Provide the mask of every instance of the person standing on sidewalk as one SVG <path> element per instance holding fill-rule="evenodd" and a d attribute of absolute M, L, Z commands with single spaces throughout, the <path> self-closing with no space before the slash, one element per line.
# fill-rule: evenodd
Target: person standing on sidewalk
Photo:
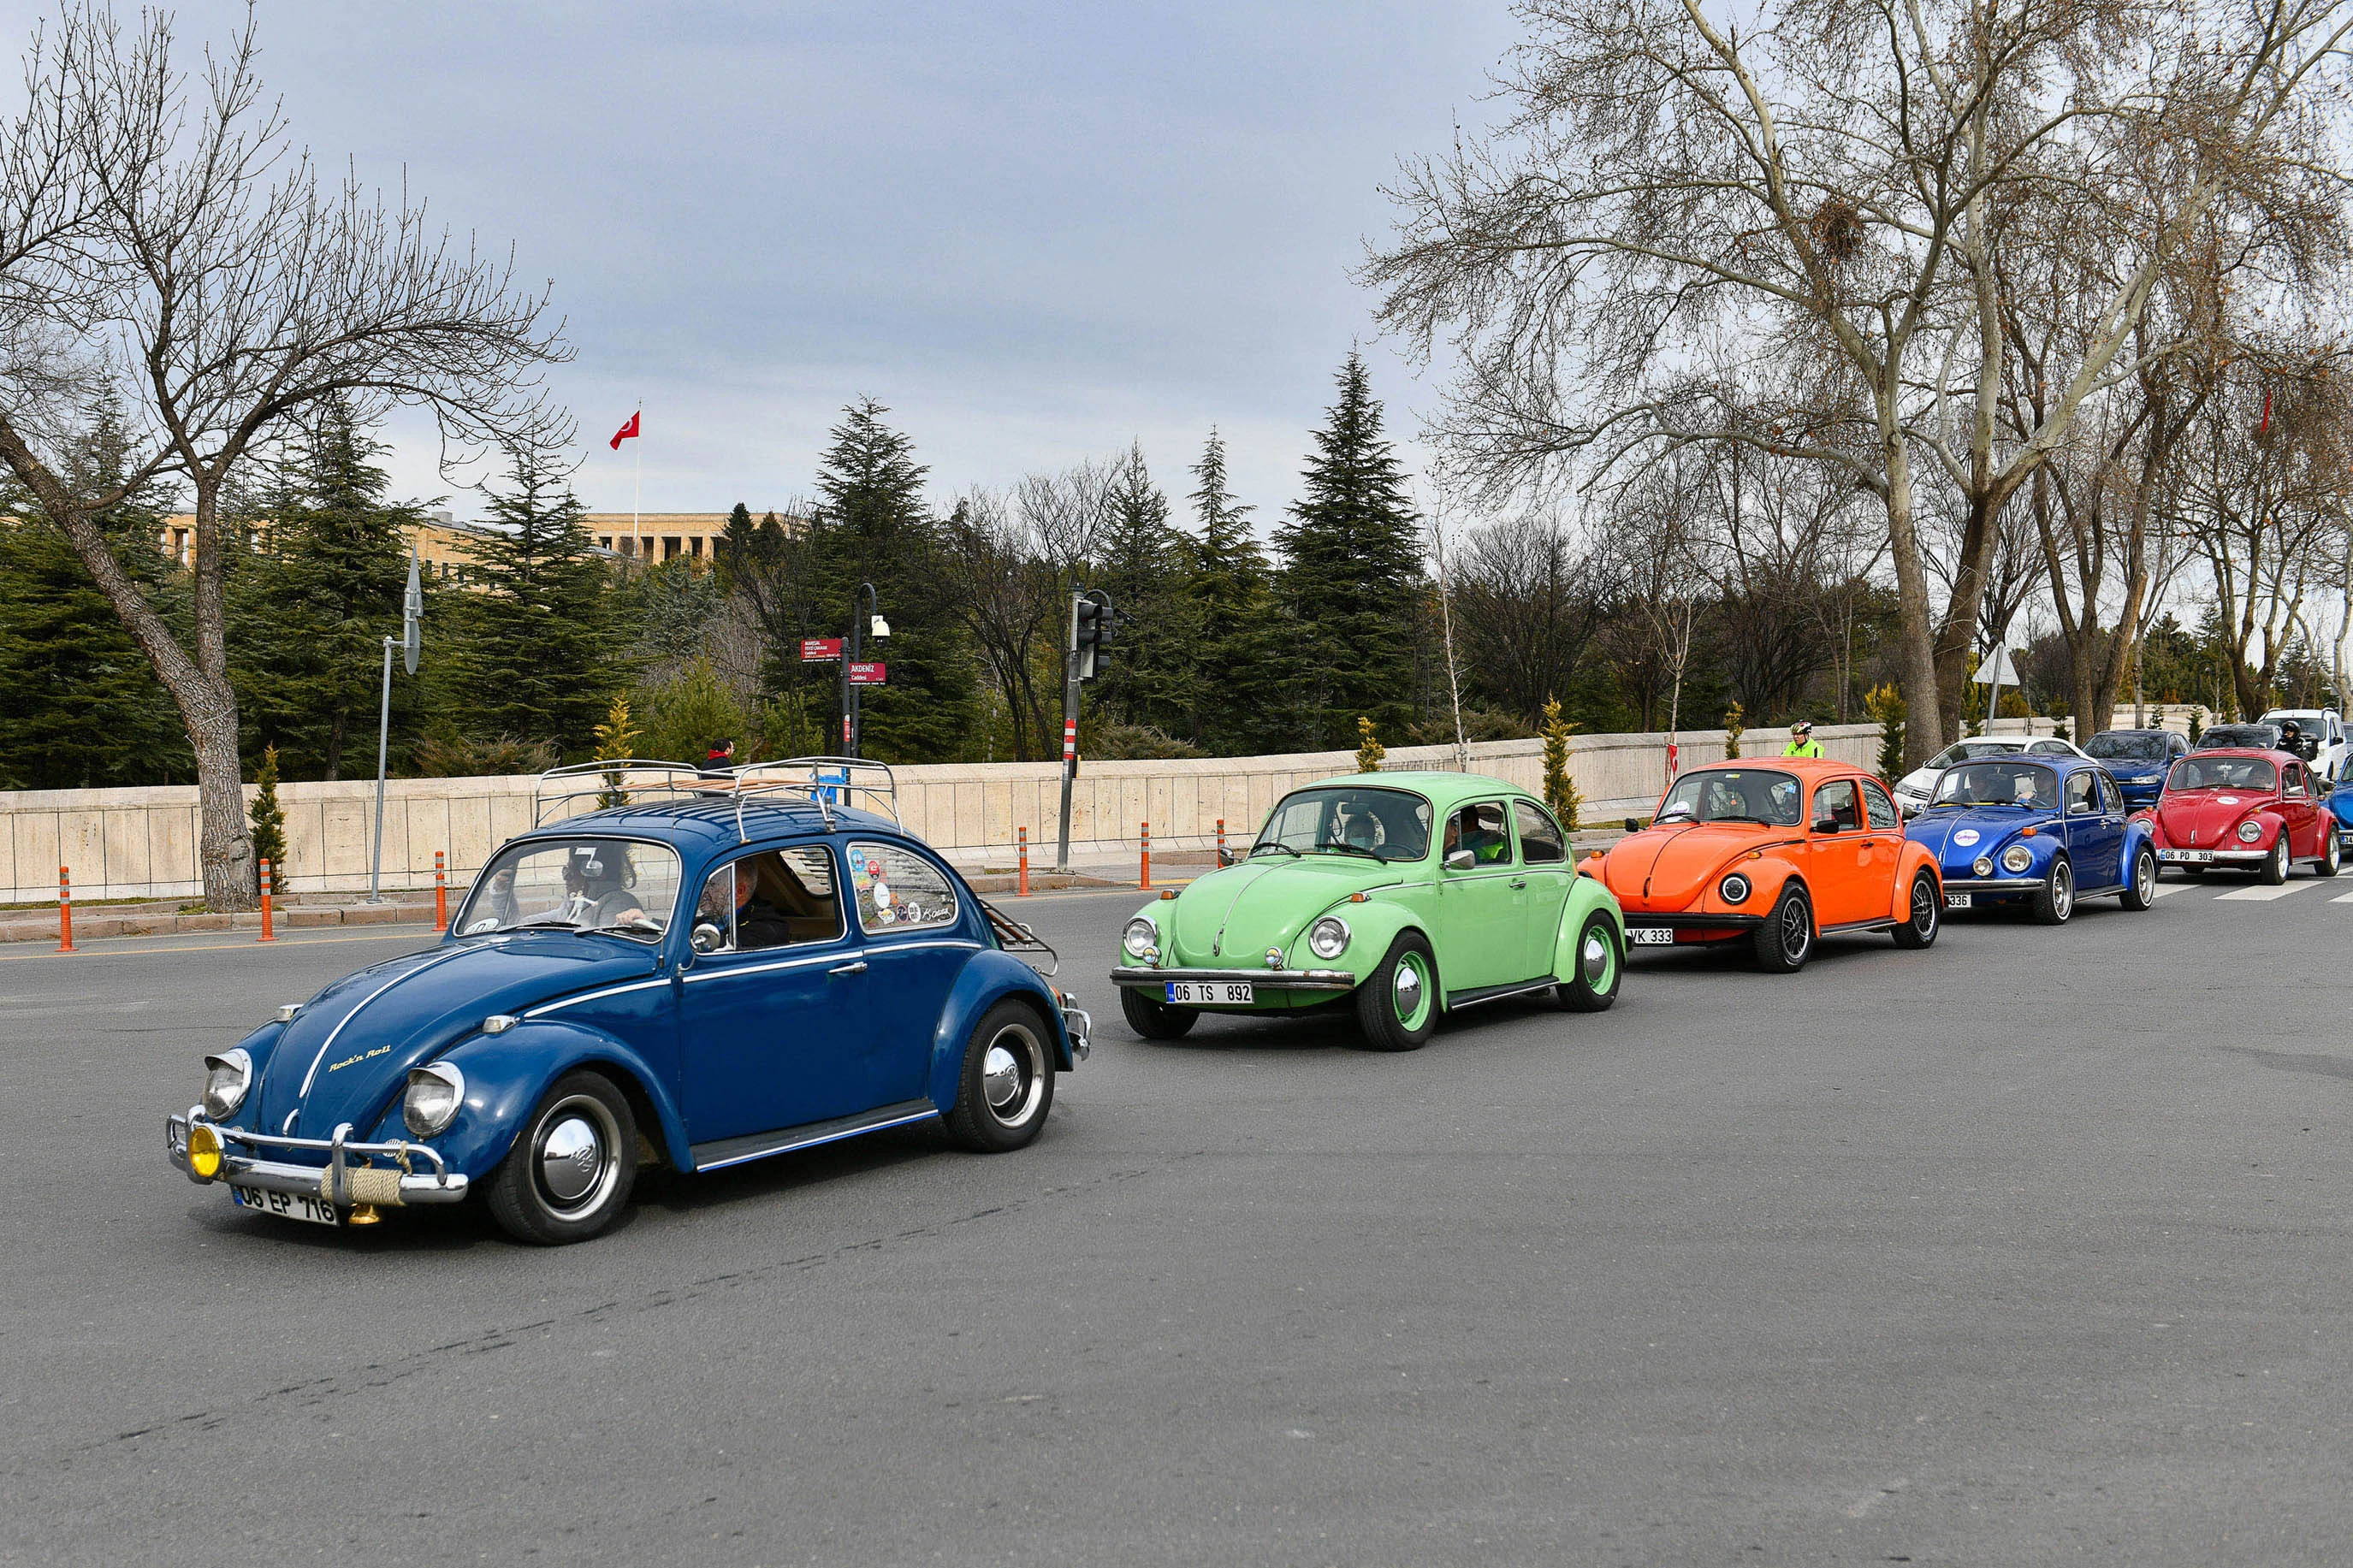
<path fill-rule="evenodd" d="M 711 742 L 706 759 L 700 771 L 702 777 L 711 778 L 727 777 L 733 765 L 734 743 L 732 739 L 720 739 Z"/>
<path fill-rule="evenodd" d="M 1807 757 L 1819 758 L 1824 755 L 1821 746 L 1812 737 L 1812 726 L 1810 721 L 1800 720 L 1792 726 L 1790 739 L 1782 754 L 1787 757 Z"/>

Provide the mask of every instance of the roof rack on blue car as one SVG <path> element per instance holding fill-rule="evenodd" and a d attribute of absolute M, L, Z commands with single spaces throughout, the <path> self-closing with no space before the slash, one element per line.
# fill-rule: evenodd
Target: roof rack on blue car
<path fill-rule="evenodd" d="M 684 798 L 727 788 L 725 776 L 709 776 L 691 763 L 629 758 L 609 759 L 558 766 L 541 773 L 534 790 L 533 825 L 535 828 L 552 820 L 592 811 L 654 800 Z M 595 803 L 583 808 L 575 805 L 582 800 Z"/>
<path fill-rule="evenodd" d="M 888 765 L 868 759 L 836 756 L 808 756 L 744 764 L 733 770 L 739 840 L 747 841 L 743 822 L 744 802 L 763 793 L 784 792 L 803 795 L 817 805 L 829 831 L 835 826 L 834 806 L 849 806 L 853 796 L 861 797 L 880 807 L 896 826 L 904 827 L 895 805 L 895 777 Z"/>

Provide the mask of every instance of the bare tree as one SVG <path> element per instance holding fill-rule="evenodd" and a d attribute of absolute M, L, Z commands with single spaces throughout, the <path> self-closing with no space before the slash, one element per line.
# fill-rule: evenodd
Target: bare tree
<path fill-rule="evenodd" d="M 1567 694 L 1579 660 L 1601 626 L 1605 597 L 1596 563 L 1580 552 L 1564 523 L 1547 513 L 1533 512 L 1487 525 L 1459 538 L 1452 560 L 1454 624 L 1464 657 L 1479 689 L 1531 728 L 1542 723 L 1545 702 Z"/>
<path fill-rule="evenodd" d="M 1458 479 L 1514 493 L 1659 445 L 1736 442 L 1841 466 L 1883 504 L 1897 593 L 1901 676 L 1912 715 L 1906 751 L 1915 763 L 1941 743 L 1955 720 L 2000 507 L 2064 436 L 2080 407 L 2131 372 L 2120 363 L 2158 271 L 2219 193 L 2323 133 L 2297 107 L 2349 25 L 2337 0 L 2268 0 L 2230 12 L 2012 0 L 1765 4 L 1750 31 L 1691 0 L 1521 0 L 1528 33 L 1500 84 L 1514 110 L 1496 135 L 1408 165 L 1392 194 L 1404 212 L 1398 243 L 1369 259 L 1365 279 L 1383 290 L 1382 321 L 1426 354 L 1450 343 L 1462 359 L 1442 433 Z M 1997 252 L 2015 207 L 2084 200 L 2118 163 L 2165 168 L 2161 205 L 2142 214 L 2094 318 L 2100 323 L 2031 435 L 2004 447 L 1994 418 L 2005 365 Z M 1915 461 L 1939 470 L 1964 500 L 1963 541 L 1945 616 L 1936 616 L 1918 530 Z M 1741 409 L 1780 404 L 1787 417 L 1765 426 L 1717 417 L 1729 382 Z"/>
<path fill-rule="evenodd" d="M 207 902 L 215 909 L 247 908 L 255 897 L 241 790 L 237 700 L 228 680 L 221 499 L 235 471 L 257 447 L 320 403 L 339 397 L 368 423 L 396 404 L 429 408 L 441 422 L 445 459 L 462 459 L 497 440 L 558 443 L 569 433 L 541 394 L 540 369 L 568 356 L 543 291 L 520 287 L 512 269 L 430 227 L 423 206 L 366 192 L 353 175 L 330 184 L 289 144 L 279 108 L 263 100 L 251 16 L 194 86 L 174 62 L 170 17 L 149 11 L 127 36 L 98 0 L 67 0 L 50 44 L 36 41 L 34 105 L 0 159 L 0 214 L 33 212 L 45 237 L 16 258 L 0 244 L 0 340 L 15 351 L 0 372 L 0 457 L 61 529 L 172 694 L 196 752 L 200 795 L 199 850 Z M 193 507 L 191 640 L 184 645 L 122 568 L 94 519 L 133 487 L 162 476 L 184 484 Z M 64 458 L 93 410 L 111 396 L 132 415 L 136 446 L 121 480 L 102 493 L 76 490 Z"/>

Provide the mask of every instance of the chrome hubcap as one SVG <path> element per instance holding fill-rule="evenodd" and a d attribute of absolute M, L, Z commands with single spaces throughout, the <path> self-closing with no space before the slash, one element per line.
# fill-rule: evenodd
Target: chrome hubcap
<path fill-rule="evenodd" d="M 1016 1128 L 1026 1123 L 1036 1112 L 1043 1096 L 1046 1074 L 1043 1048 L 1035 1034 L 1021 1025 L 1009 1025 L 999 1032 L 984 1052 L 980 1075 L 983 1100 L 993 1118 L 1001 1125 Z"/>
<path fill-rule="evenodd" d="M 2137 877 L 2137 889 L 2143 901 L 2147 901 L 2153 890 L 2156 879 L 2156 865 L 2153 858 L 2144 855 L 2140 859 Z"/>
<path fill-rule="evenodd" d="M 1409 961 L 1397 965 L 1394 981 L 1394 992 L 1397 1013 L 1400 1019 L 1411 1019 L 1419 1012 L 1423 994 L 1423 983 L 1419 969 Z"/>
<path fill-rule="evenodd" d="M 1598 987 L 1607 976 L 1610 955 L 1608 942 L 1599 931 L 1588 931 L 1580 954 L 1580 962 L 1583 976 L 1588 985 Z"/>
<path fill-rule="evenodd" d="M 569 1101 L 548 1117 L 543 1134 L 538 1142 L 536 1163 L 539 1181 L 549 1200 L 560 1207 L 578 1206 L 595 1194 L 606 1175 L 609 1162 L 610 1130 L 599 1127 L 602 1109 Z"/>
<path fill-rule="evenodd" d="M 2063 918 L 2071 910 L 2073 895 L 2072 874 L 2064 865 L 2055 868 L 2053 874 L 2053 904 Z"/>

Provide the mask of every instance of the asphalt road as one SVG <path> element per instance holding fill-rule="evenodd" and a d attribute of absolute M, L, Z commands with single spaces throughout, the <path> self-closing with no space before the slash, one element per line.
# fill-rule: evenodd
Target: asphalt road
<path fill-rule="evenodd" d="M 1027 907 L 1099 1019 L 1099 1043 L 1030 1150 L 987 1159 L 913 1131 L 650 1188 L 621 1229 L 584 1247 L 524 1249 L 462 1212 L 338 1234 L 239 1213 L 167 1167 L 160 1119 L 195 1098 L 199 1055 L 336 974 L 420 937 L 106 943 L 78 957 L 0 953 L 0 1187 L 7 1203 L 0 1319 L 0 1560 L 46 1563 L 2342 1563 L 2353 1529 L 2353 1272 L 2347 1220 L 2353 1069 L 2343 972 L 2353 885 L 2298 879 L 2277 899 L 2181 885 L 2140 916 L 2102 900 L 2063 931 L 1963 916 L 1924 954 L 1873 939 L 1831 943 L 1800 976 L 1773 979 L 1704 953 L 1641 954 L 1613 1012 L 1588 1018 L 1518 1002 L 1468 1016 L 1408 1057 L 1360 1052 L 1333 1026 L 1211 1023 L 1174 1047 L 1134 1039 L 1102 977 L 1134 894 L 1036 898 Z"/>

